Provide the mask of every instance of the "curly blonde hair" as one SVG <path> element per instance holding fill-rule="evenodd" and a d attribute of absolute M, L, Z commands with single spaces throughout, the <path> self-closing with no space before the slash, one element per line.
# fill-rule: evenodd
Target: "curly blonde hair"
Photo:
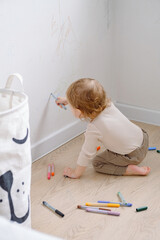
<path fill-rule="evenodd" d="M 110 106 L 110 99 L 107 98 L 106 93 L 104 89 L 100 83 L 97 80 L 89 78 L 82 78 L 72 83 L 68 88 L 66 94 L 68 100 L 72 107 L 78 109 L 82 112 L 82 118 L 89 118 L 92 120 L 98 116 L 106 107 Z"/>

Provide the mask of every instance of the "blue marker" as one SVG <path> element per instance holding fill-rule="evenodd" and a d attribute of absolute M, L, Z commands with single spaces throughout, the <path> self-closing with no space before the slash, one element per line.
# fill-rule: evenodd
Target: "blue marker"
<path fill-rule="evenodd" d="M 149 147 L 148 150 L 156 150 L 156 147 Z"/>
<path fill-rule="evenodd" d="M 120 204 L 120 206 L 132 207 L 131 206 L 133 205 L 131 203 L 127 203 L 117 202 L 103 201 L 96 201 L 99 203 L 107 203 Z"/>
<path fill-rule="evenodd" d="M 64 104 L 60 103 L 59 103 L 62 107 L 63 109 L 67 110 L 66 106 Z M 51 96 L 56 100 L 59 99 L 52 93 L 51 92 Z"/>

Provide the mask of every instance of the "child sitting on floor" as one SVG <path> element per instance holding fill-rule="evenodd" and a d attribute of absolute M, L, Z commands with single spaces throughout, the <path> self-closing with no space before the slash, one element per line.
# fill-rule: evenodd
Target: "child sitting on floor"
<path fill-rule="evenodd" d="M 137 166 L 146 156 L 148 149 L 149 141 L 148 134 L 142 129 L 127 119 L 114 105 L 107 97 L 103 87 L 98 81 L 88 78 L 83 78 L 72 83 L 67 90 L 66 94 L 66 98 L 59 97 L 56 102 L 59 106 L 60 102 L 65 105 L 69 104 L 73 115 L 77 118 L 90 120 L 85 133 L 85 140 L 77 161 L 77 165 L 75 169 L 66 167 L 63 174 L 71 178 L 78 178 L 82 175 L 90 161 L 92 161 L 93 166 L 97 172 L 115 175 L 146 175 L 150 172 L 150 168 Z M 107 150 L 97 155 L 97 147 L 100 140 Z"/>

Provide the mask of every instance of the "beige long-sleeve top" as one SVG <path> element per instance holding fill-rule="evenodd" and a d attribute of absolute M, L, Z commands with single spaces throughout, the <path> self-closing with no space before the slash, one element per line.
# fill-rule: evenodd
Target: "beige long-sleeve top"
<path fill-rule="evenodd" d="M 139 127 L 133 123 L 128 119 L 115 107 L 112 102 L 109 107 L 105 109 L 92 121 L 88 124 L 87 129 L 85 133 L 85 140 L 78 158 L 77 164 L 81 166 L 87 166 L 90 161 L 96 156 L 97 150 L 97 146 L 99 145 L 99 141 L 102 142 L 105 148 L 116 153 L 124 155 L 129 153 L 133 151 L 137 148 L 141 146 L 143 139 L 143 133 L 140 127 Z"/>

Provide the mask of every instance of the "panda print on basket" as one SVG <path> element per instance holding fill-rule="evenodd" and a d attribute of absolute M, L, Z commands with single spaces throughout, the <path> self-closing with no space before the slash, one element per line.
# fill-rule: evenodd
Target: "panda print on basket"
<path fill-rule="evenodd" d="M 18 73 L 14 73 L 8 76 L 5 87 L 6 88 L 0 89 L 0 215 L 7 219 L 19 224 L 30 227 L 31 225 L 30 197 L 31 169 L 31 165 L 32 161 L 31 156 L 30 135 L 29 120 L 29 112 L 28 97 L 25 93 L 23 87 L 23 80 L 22 76 Z M 13 81 L 18 80 L 17 84 L 13 85 Z M 21 90 L 13 89 L 13 86 L 17 86 L 15 87 Z"/>
<path fill-rule="evenodd" d="M 14 221 L 20 224 L 24 222 L 25 222 L 29 215 L 30 209 L 30 202 L 29 195 L 27 196 L 28 200 L 28 207 L 27 211 L 24 216 L 19 217 L 15 215 L 15 210 L 13 198 L 11 193 L 12 187 L 14 183 L 14 179 L 13 174 L 11 170 L 6 171 L 4 174 L 0 176 L 0 186 L 3 190 L 7 192 L 8 197 L 8 201 L 10 212 L 10 220 L 13 221 Z M 23 139 L 19 139 L 13 138 L 12 139 L 15 144 L 23 144 L 27 141 L 28 137 L 28 133 L 29 131 L 27 127 L 27 132 L 25 137 Z M 25 184 L 25 182 L 23 181 L 18 183 L 21 184 L 23 187 Z M 0 205 L 3 201 L 3 199 L 0 199 Z M 21 192 L 19 191 L 21 190 L 17 189 L 17 193 Z M 23 194 L 25 194 L 25 191 L 23 191 Z"/>

